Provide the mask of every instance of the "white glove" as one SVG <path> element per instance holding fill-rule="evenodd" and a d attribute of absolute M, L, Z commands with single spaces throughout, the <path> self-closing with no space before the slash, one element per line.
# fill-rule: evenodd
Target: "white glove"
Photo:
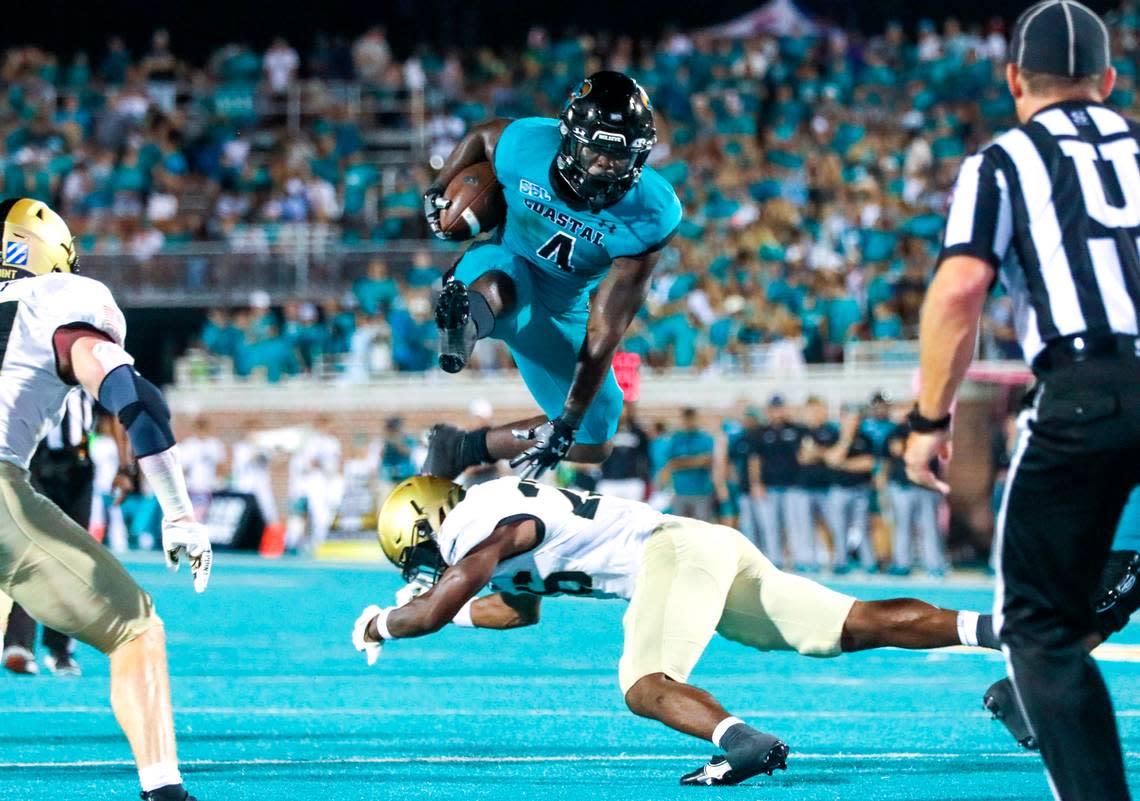
<path fill-rule="evenodd" d="M 366 633 L 368 626 L 382 611 L 380 607 L 374 604 L 365 608 L 355 622 L 352 634 L 352 641 L 356 650 L 365 654 L 368 666 L 374 665 L 380 656 L 383 645 L 383 640 L 375 641 L 366 638 Z"/>
<path fill-rule="evenodd" d="M 405 605 L 415 598 L 425 593 L 431 589 L 433 585 L 433 581 L 428 575 L 422 573 L 415 575 L 414 579 L 395 593 L 395 603 L 397 607 L 401 607 Z"/>
<path fill-rule="evenodd" d="M 162 525 L 162 542 L 165 559 L 168 567 L 173 570 L 178 570 L 180 566 L 180 556 L 184 553 L 189 559 L 195 591 L 199 593 L 204 592 L 209 581 L 212 565 L 212 548 L 206 527 L 200 523 L 190 520 L 169 521 L 164 519 Z"/>

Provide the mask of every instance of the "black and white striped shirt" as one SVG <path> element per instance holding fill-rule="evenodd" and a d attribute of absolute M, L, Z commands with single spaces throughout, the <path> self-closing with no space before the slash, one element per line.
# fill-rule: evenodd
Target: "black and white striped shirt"
<path fill-rule="evenodd" d="M 43 446 L 51 451 L 76 451 L 86 448 L 87 438 L 94 424 L 94 404 L 89 394 L 81 388 L 68 394 L 64 406 L 64 414 L 60 422 L 48 432 L 43 441 Z"/>
<path fill-rule="evenodd" d="M 1050 342 L 1075 335 L 1137 335 L 1140 304 L 1140 126 L 1101 104 L 1085 101 L 1066 101 L 1041 110 L 1025 125 L 1004 134 L 963 163 L 953 195 L 940 262 L 955 255 L 969 255 L 988 261 L 997 271 L 1014 305 L 1015 324 L 1025 359 L 1030 364 Z"/>

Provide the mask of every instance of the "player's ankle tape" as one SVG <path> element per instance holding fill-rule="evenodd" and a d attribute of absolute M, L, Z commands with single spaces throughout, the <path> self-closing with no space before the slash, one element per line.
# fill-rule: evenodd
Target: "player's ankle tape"
<path fill-rule="evenodd" d="M 477 339 L 482 339 L 491 335 L 495 326 L 495 317 L 485 297 L 477 292 L 469 292 L 470 318 L 475 326 Z"/>

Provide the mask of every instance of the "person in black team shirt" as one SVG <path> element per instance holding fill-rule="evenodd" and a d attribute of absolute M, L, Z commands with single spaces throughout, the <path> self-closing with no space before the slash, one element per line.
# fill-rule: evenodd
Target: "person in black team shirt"
<path fill-rule="evenodd" d="M 892 564 L 889 572 L 894 575 L 910 575 L 911 569 L 913 536 L 917 534 L 924 568 L 930 576 L 940 578 L 945 574 L 946 564 L 938 523 L 938 508 L 941 498 L 937 491 L 915 484 L 907 478 L 904 457 L 906 440 L 911 430 L 905 422 L 897 425 L 887 439 L 888 495 L 894 523 Z M 939 467 L 935 459 L 930 468 L 937 476 Z"/>
<path fill-rule="evenodd" d="M 763 488 L 752 483 L 750 474 L 749 463 L 753 456 L 757 454 L 759 439 L 763 429 L 763 412 L 759 407 L 751 406 L 746 409 L 741 430 L 729 439 L 727 447 L 727 464 L 729 473 L 734 479 L 737 490 L 737 504 L 739 512 L 739 530 L 758 547 L 763 548 L 760 510 L 763 503 Z"/>
<path fill-rule="evenodd" d="M 872 571 L 877 570 L 877 562 L 869 531 L 869 508 L 875 462 L 873 441 L 862 429 L 860 412 L 848 409 L 841 417 L 839 441 L 826 458 L 826 463 L 835 470 L 827 501 L 828 526 L 835 539 L 833 570 L 838 573 L 849 571 L 850 549 L 855 549 L 863 570 Z"/>
<path fill-rule="evenodd" d="M 815 521 L 821 520 L 828 525 L 827 508 L 828 493 L 835 481 L 836 471 L 824 461 L 828 455 L 839 443 L 840 433 L 838 424 L 830 419 L 829 410 L 821 398 L 813 395 L 808 398 L 804 410 L 805 433 L 799 453 L 799 485 L 807 493 L 809 502 L 809 524 L 815 531 Z M 826 549 L 816 536 L 816 564 L 827 563 Z M 843 538 L 832 532 L 833 541 L 843 548 Z"/>
<path fill-rule="evenodd" d="M 784 545 L 780 525 L 787 536 L 787 542 L 794 564 L 809 565 L 813 557 L 807 494 L 797 486 L 799 469 L 798 454 L 805 429 L 792 421 L 782 396 L 776 395 L 770 399 L 766 412 L 769 423 L 759 429 L 755 452 L 749 459 L 749 480 L 754 496 L 761 500 L 757 508 L 763 542 L 762 551 L 778 566 L 783 565 Z"/>
<path fill-rule="evenodd" d="M 637 501 L 645 501 L 648 495 L 650 471 L 649 438 L 634 416 L 634 404 L 626 402 L 620 418 L 617 432 L 611 440 L 613 450 L 601 466 L 601 477 L 597 485 L 597 493 Z"/>

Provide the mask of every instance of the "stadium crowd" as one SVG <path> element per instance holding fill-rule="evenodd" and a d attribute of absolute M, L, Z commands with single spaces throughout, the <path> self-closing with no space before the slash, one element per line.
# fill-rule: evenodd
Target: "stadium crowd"
<path fill-rule="evenodd" d="M 604 67 L 626 71 L 643 83 L 654 101 L 660 139 L 650 161 L 678 188 L 686 217 L 658 268 L 652 296 L 625 345 L 655 367 L 798 370 L 803 363 L 841 360 L 846 344 L 913 338 L 949 190 L 961 158 L 1011 122 L 1012 107 L 1001 84 L 1005 42 L 1002 21 L 971 29 L 951 18 L 906 32 L 897 23 L 868 38 L 820 26 L 812 35 L 735 38 L 670 30 L 654 42 L 607 35 L 555 38 L 533 28 L 520 51 L 439 52 L 425 46 L 397 60 L 381 27 L 352 40 L 324 36 L 305 57 L 280 38 L 261 54 L 240 43 L 221 48 L 203 65 L 184 61 L 165 32 L 157 31 L 146 53 L 133 54 L 115 37 L 101 54 L 78 53 L 66 61 L 32 46 L 9 49 L 0 72 L 7 90 L 0 102 L 0 172 L 3 194 L 41 197 L 57 206 L 76 231 L 82 253 L 126 255 L 141 262 L 219 242 L 231 251 L 283 256 L 310 247 L 318 260 L 340 249 L 380 250 L 387 241 L 425 238 L 419 195 L 430 173 L 470 124 L 491 116 L 555 115 L 578 77 Z M 270 310 L 259 297 L 248 310 L 216 311 L 202 336 L 208 351 L 232 358 L 239 376 L 261 367 L 271 378 L 312 369 L 319 356 L 341 354 L 339 371 L 429 368 L 434 334 L 424 322 L 432 284 L 455 257 L 454 246 L 427 241 L 413 260 L 383 266 L 362 261 L 345 298 L 304 298 Z M 1128 1 L 1112 21 L 1114 64 L 1122 77 L 1111 101 L 1124 109 L 1134 108 L 1138 20 L 1135 4 Z M 997 296 L 986 322 L 987 356 L 1016 356 L 1009 303 Z M 483 365 L 503 367 L 503 353 L 489 353 Z"/>

